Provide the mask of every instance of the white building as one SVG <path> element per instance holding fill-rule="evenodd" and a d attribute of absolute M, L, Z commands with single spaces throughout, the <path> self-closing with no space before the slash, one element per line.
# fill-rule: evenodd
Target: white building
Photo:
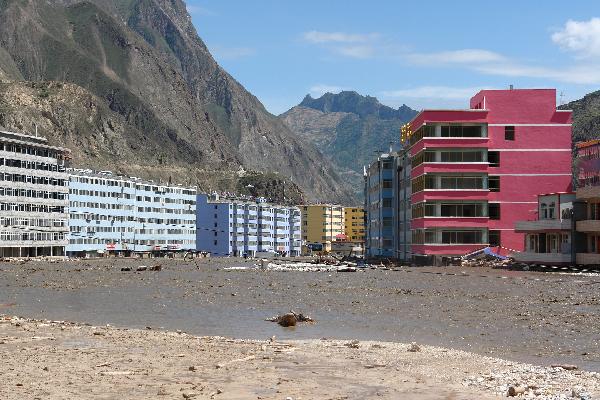
<path fill-rule="evenodd" d="M 196 250 L 196 188 L 159 184 L 131 177 L 127 178 L 107 172 L 96 173 L 89 170 L 71 170 L 69 194 L 70 210 L 68 255 L 79 256 L 109 252 L 128 255 L 134 252 L 158 252 Z"/>
<path fill-rule="evenodd" d="M 283 256 L 293 256 L 300 255 L 301 247 L 301 239 L 300 208 L 272 204 L 258 198 L 254 201 L 231 198 L 224 198 L 214 195 L 199 194 L 197 205 L 197 250 L 206 251 L 219 256 L 254 256 L 259 252 L 277 253 Z"/>
<path fill-rule="evenodd" d="M 0 257 L 64 256 L 67 241 L 66 236 L 68 229 L 68 176 L 65 170 L 65 160 L 69 159 L 71 152 L 67 149 L 50 146 L 45 138 L 0 130 Z"/>

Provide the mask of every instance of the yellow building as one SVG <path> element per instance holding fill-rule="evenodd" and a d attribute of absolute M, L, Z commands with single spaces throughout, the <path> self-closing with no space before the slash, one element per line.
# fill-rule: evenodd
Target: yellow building
<path fill-rule="evenodd" d="M 348 241 L 358 242 L 364 242 L 365 238 L 365 213 L 364 208 L 360 207 L 344 207 L 345 223 L 345 233 Z"/>
<path fill-rule="evenodd" d="M 316 204 L 314 205 L 305 205 L 299 206 L 302 213 L 302 238 L 305 245 L 319 243 L 323 244 L 324 251 L 330 251 L 330 243 L 336 240 L 336 236 L 344 234 L 344 208 L 338 205 L 324 204 Z"/>

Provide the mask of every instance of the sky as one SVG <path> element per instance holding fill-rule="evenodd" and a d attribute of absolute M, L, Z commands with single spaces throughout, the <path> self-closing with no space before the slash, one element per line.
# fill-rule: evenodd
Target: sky
<path fill-rule="evenodd" d="M 491 1 L 411 1 L 377 0 L 365 1 L 343 0 L 185 0 L 198 33 L 220 65 L 262 101 L 268 111 L 277 115 L 300 103 L 307 93 L 316 98 L 326 92 L 349 90 L 376 97 L 384 104 L 395 107 L 405 104 L 417 110 L 425 108 L 466 108 L 470 97 L 479 90 L 489 88 L 507 88 L 511 83 L 516 88 L 556 88 L 558 104 L 574 100 L 600 88 L 600 4 L 597 0 Z"/>

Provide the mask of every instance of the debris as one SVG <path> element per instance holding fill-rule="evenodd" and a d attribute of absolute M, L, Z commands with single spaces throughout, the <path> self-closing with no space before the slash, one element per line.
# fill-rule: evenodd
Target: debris
<path fill-rule="evenodd" d="M 136 271 L 145 271 L 149 268 L 146 266 L 138 266 L 136 269 Z"/>
<path fill-rule="evenodd" d="M 312 318 L 308 316 L 301 313 L 297 313 L 291 310 L 289 313 L 282 315 L 276 316 L 271 318 L 267 318 L 266 321 L 275 322 L 284 327 L 295 326 L 297 322 L 316 322 Z"/>
<path fill-rule="evenodd" d="M 198 396 L 200 394 L 193 392 L 183 392 L 182 395 L 184 398 L 185 399 L 190 399 Z"/>
<path fill-rule="evenodd" d="M 568 371 L 575 370 L 579 369 L 578 368 L 576 365 L 566 364 L 552 364 L 551 367 L 554 368 L 561 368 Z"/>
<path fill-rule="evenodd" d="M 527 392 L 528 388 L 529 387 L 524 387 L 510 386 L 507 393 L 509 397 L 513 397 L 518 395 L 519 394 L 523 394 Z"/>
<path fill-rule="evenodd" d="M 357 349 L 360 347 L 359 344 L 360 342 L 357 340 L 353 340 L 344 344 L 347 347 Z"/>
<path fill-rule="evenodd" d="M 420 346 L 415 342 L 412 342 L 409 346 L 407 350 L 409 352 L 420 352 L 421 350 Z"/>

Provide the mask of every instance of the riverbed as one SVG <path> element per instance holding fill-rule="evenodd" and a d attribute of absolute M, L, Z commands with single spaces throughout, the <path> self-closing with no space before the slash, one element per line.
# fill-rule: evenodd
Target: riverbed
<path fill-rule="evenodd" d="M 196 335 L 217 335 L 243 339 L 264 339 L 272 337 L 289 340 L 330 338 L 419 343 L 470 351 L 478 354 L 540 365 L 570 363 L 591 371 L 600 371 L 600 276 L 592 274 L 563 274 L 454 267 L 434 268 L 365 269 L 354 272 L 318 272 L 266 271 L 253 267 L 256 261 L 212 258 L 193 261 L 156 259 L 150 260 L 103 259 L 58 262 L 36 261 L 0 264 L 0 313 L 43 319 L 77 321 L 100 325 L 110 324 L 121 327 L 178 330 Z M 284 328 L 264 319 L 292 310 L 312 316 L 316 323 Z M 162 271 L 122 272 L 123 267 L 151 266 L 162 264 Z"/>

